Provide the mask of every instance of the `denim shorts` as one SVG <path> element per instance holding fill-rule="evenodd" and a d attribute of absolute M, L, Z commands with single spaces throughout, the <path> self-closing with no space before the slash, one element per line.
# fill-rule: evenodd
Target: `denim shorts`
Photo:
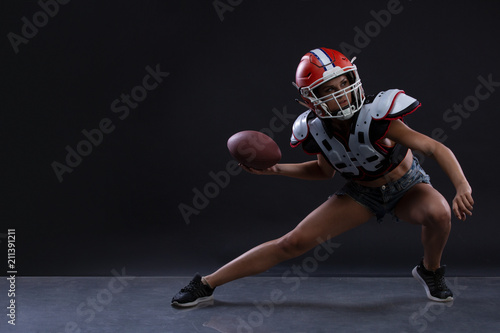
<path fill-rule="evenodd" d="M 356 201 L 367 208 L 376 215 L 378 222 L 380 222 L 387 212 L 397 218 L 394 214 L 395 207 L 399 201 L 410 188 L 419 183 L 425 183 L 430 184 L 430 178 L 420 165 L 418 160 L 414 157 L 412 165 L 406 174 L 396 181 L 388 183 L 380 187 L 369 187 L 363 186 L 353 181 L 349 181 L 339 190 L 334 194 L 339 195 L 347 195 L 351 197 Z"/>

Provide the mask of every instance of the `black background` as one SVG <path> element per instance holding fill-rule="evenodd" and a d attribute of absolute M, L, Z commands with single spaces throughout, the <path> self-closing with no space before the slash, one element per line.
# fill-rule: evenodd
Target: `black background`
<path fill-rule="evenodd" d="M 8 33 L 21 34 L 24 16 L 31 22 L 41 8 L 36 1 L 1 1 L 1 54 L 2 210 L 0 239 L 5 246 L 7 229 L 16 228 L 18 275 L 109 275 L 112 269 L 126 268 L 127 275 L 190 275 L 197 271 L 207 273 L 255 245 L 284 234 L 344 183 L 340 176 L 331 181 L 313 182 L 240 173 L 229 178 L 229 184 L 216 188 L 203 209 L 185 219 L 178 205 L 193 206 L 195 192 L 214 182 L 210 174 L 224 172 L 230 159 L 225 142 L 235 132 L 247 129 L 260 130 L 275 125 L 274 137 L 283 152 L 283 162 L 297 162 L 311 159 L 300 150 L 288 147 L 291 127 L 290 114 L 299 115 L 305 109 L 293 101 L 299 96 L 291 84 L 300 57 L 311 49 L 323 46 L 349 52 L 356 60 L 365 91 L 369 94 L 396 87 L 419 100 L 423 106 L 406 120 L 411 127 L 429 136 L 440 127 L 447 137 L 444 143 L 455 152 L 472 186 L 476 203 L 474 215 L 464 223 L 454 219 L 452 231 L 443 259 L 452 275 L 487 275 L 499 273 L 499 248 L 497 146 L 499 87 L 461 116 L 443 117 L 454 104 L 472 103 L 481 77 L 500 83 L 498 60 L 498 4 L 494 1 L 310 1 L 223 1 L 231 10 L 216 9 L 213 1 L 72 1 L 60 5 L 57 13 L 41 24 L 36 35 L 20 45 L 16 54 Z M 313 274 L 352 275 L 407 275 L 422 254 L 419 228 L 387 218 L 380 225 L 372 221 L 335 239 L 338 249 Z M 69 173 L 64 173 L 60 183 L 52 167 L 54 160 L 65 165 L 66 145 L 74 149 L 85 137 L 81 131 L 95 129 L 104 118 L 109 118 L 115 128 Z M 111 103 L 141 84 L 149 66 L 169 74 L 123 120 L 111 110 Z M 433 160 L 421 161 L 434 185 L 451 203 L 455 188 Z M 387 23 L 377 23 L 375 17 L 390 4 L 397 4 Z M 268 274 L 278 274 L 303 258 L 274 267 Z M 360 30 L 372 35 L 363 39 Z"/>

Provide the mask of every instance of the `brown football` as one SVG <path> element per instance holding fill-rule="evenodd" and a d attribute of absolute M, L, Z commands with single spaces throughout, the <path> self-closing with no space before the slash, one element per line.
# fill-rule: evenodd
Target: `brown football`
<path fill-rule="evenodd" d="M 227 146 L 230 153 L 237 161 L 246 166 L 256 169 L 265 169 L 273 166 L 279 162 L 282 156 L 279 147 L 273 139 L 261 132 L 250 130 L 245 130 L 232 135 L 227 142 Z"/>

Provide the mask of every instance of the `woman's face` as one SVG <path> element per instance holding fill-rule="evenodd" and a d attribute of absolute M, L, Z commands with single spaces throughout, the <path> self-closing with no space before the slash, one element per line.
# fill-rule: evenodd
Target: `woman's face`
<path fill-rule="evenodd" d="M 331 80 L 326 82 L 317 88 L 317 94 L 319 98 L 334 94 L 335 94 L 336 99 L 334 98 L 327 102 L 326 103 L 330 111 L 334 113 L 350 105 L 352 98 L 352 93 L 343 93 L 339 91 L 343 90 L 351 85 L 346 75 L 341 75 Z"/>

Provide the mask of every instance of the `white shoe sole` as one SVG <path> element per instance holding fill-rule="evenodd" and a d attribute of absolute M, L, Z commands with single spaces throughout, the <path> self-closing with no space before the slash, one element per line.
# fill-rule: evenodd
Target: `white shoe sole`
<path fill-rule="evenodd" d="M 201 297 L 192 302 L 186 303 L 179 303 L 176 301 L 172 302 L 171 305 L 178 307 L 192 307 L 205 302 L 211 301 L 215 298 L 214 297 L 212 294 L 211 296 L 203 297 Z"/>

